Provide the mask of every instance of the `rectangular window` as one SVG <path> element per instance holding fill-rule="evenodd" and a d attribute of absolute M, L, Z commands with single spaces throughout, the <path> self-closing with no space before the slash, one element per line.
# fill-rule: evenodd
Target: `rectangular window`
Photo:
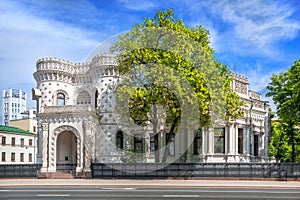
<path fill-rule="evenodd" d="M 24 153 L 20 153 L 20 162 L 24 162 Z"/>
<path fill-rule="evenodd" d="M 169 152 L 169 155 L 174 156 L 175 154 L 175 138 L 174 134 L 173 134 L 170 140 L 168 148 Z M 169 137 L 170 139 L 170 134 L 166 134 L 166 145 L 168 145 Z"/>
<path fill-rule="evenodd" d="M 123 139 L 124 136 L 122 131 L 118 131 L 116 137 L 116 147 L 119 149 L 123 149 L 123 141 L 124 137 Z"/>
<path fill-rule="evenodd" d="M 11 139 L 11 145 L 14 146 L 15 146 L 15 138 L 13 136 Z"/>
<path fill-rule="evenodd" d="M 238 128 L 238 152 L 239 154 L 243 154 L 243 129 L 242 128 Z"/>
<path fill-rule="evenodd" d="M 254 135 L 254 156 L 258 156 L 259 151 L 258 144 L 259 143 L 258 139 L 258 135 Z"/>
<path fill-rule="evenodd" d="M 195 132 L 194 141 L 194 155 L 200 155 L 202 152 L 202 133 L 200 129 Z"/>
<path fill-rule="evenodd" d="M 134 136 L 134 148 L 135 152 L 139 153 L 143 153 L 143 149 L 142 138 L 141 136 Z"/>
<path fill-rule="evenodd" d="M 32 146 L 32 139 L 29 139 L 29 146 Z"/>
<path fill-rule="evenodd" d="M 24 139 L 22 138 L 21 137 L 20 142 L 21 147 L 24 147 Z"/>
<path fill-rule="evenodd" d="M 33 154 L 29 153 L 29 162 L 32 162 L 32 155 Z"/>
<path fill-rule="evenodd" d="M 225 152 L 225 128 L 215 128 L 214 131 L 214 153 L 219 153 L 224 154 Z"/>
<path fill-rule="evenodd" d="M 150 138 L 150 154 L 154 154 L 158 147 L 158 134 L 154 135 L 153 134 Z"/>
<path fill-rule="evenodd" d="M 2 142 L 2 145 L 5 146 L 6 144 L 6 137 L 2 136 L 2 140 L 1 138 Z"/>
<path fill-rule="evenodd" d="M 2 162 L 5 162 L 6 160 L 6 153 L 4 152 L 2 152 Z"/>
<path fill-rule="evenodd" d="M 11 153 L 11 162 L 15 162 L 15 153 Z"/>
<path fill-rule="evenodd" d="M 33 132 L 36 132 L 36 126 L 33 126 Z"/>

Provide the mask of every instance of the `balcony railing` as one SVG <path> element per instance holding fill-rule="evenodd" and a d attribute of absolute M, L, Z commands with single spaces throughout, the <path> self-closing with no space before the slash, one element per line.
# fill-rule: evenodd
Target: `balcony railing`
<path fill-rule="evenodd" d="M 93 107 L 89 105 L 66 105 L 64 106 L 48 106 L 44 108 L 44 112 L 42 113 L 81 113 L 92 112 L 96 112 L 96 109 Z"/>

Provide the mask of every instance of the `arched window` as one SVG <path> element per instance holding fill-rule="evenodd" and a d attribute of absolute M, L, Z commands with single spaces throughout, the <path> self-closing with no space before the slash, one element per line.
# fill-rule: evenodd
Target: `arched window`
<path fill-rule="evenodd" d="M 60 106 L 64 106 L 65 104 L 65 95 L 62 93 L 58 93 L 57 96 L 57 105 Z"/>
<path fill-rule="evenodd" d="M 124 140 L 123 132 L 122 131 L 118 131 L 116 137 L 116 144 L 117 148 L 122 149 L 123 149 L 123 138 Z"/>

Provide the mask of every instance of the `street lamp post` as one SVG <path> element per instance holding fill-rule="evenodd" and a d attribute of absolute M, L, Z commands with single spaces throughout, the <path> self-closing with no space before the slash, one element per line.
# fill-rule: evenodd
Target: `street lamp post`
<path fill-rule="evenodd" d="M 249 110 L 250 118 L 250 124 L 249 131 L 250 137 L 249 135 L 250 143 L 250 150 L 249 155 L 250 153 L 250 159 L 252 160 L 253 153 L 252 152 L 253 145 L 252 142 L 253 144 L 252 137 L 253 133 L 252 126 L 252 112 L 253 104 L 253 100 L 250 96 L 250 112 Z"/>

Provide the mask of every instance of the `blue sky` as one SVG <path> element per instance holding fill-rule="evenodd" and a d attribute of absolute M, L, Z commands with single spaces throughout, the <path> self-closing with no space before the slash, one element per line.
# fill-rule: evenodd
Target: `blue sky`
<path fill-rule="evenodd" d="M 25 90 L 28 94 L 28 98 L 31 99 L 31 88 L 36 86 L 32 75 L 35 70 L 36 60 L 42 57 L 58 57 L 73 61 L 84 61 L 90 52 L 100 43 L 114 35 L 130 29 L 134 25 L 142 21 L 146 17 L 153 17 L 158 9 L 164 10 L 172 7 L 177 17 L 182 18 L 186 25 L 191 26 L 201 25 L 210 31 L 211 46 L 214 48 L 216 59 L 237 72 L 248 76 L 250 83 L 250 89 L 257 91 L 264 95 L 266 91 L 266 87 L 272 74 L 287 70 L 295 60 L 300 59 L 300 5 L 298 0 L 251 0 L 247 1 L 241 0 L 123 0 L 101 0 L 97 1 L 87 0 L 41 0 L 37 1 L 21 0 L 0 0 L 0 85 L 0 89 L 16 88 Z M 29 107 L 35 106 L 33 102 L 29 100 Z"/>

